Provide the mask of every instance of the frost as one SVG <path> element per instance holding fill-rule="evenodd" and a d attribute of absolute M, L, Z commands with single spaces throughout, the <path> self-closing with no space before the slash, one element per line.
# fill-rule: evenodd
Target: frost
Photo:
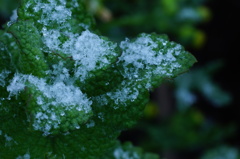
<path fill-rule="evenodd" d="M 90 128 L 95 126 L 95 123 L 92 119 L 90 122 L 86 124 L 87 128 Z"/>
<path fill-rule="evenodd" d="M 98 118 L 101 119 L 102 122 L 104 122 L 104 115 L 101 111 L 99 114 L 98 112 Z"/>
<path fill-rule="evenodd" d="M 143 87 L 141 87 L 139 84 L 139 88 L 137 86 L 136 88 L 136 83 L 132 82 L 127 83 L 126 81 L 122 81 L 122 82 L 119 87 L 117 87 L 111 91 L 108 92 L 92 98 L 93 100 L 97 102 L 99 106 L 105 106 L 110 105 L 115 109 L 117 109 L 123 106 L 126 107 L 127 107 L 129 103 L 133 102 L 137 99 L 140 94 L 139 89 Z"/>
<path fill-rule="evenodd" d="M 5 139 L 5 140 L 4 144 L 5 142 L 4 146 L 9 147 L 14 145 L 12 144 L 17 145 L 18 144 L 12 137 L 5 133 L 1 130 L 0 131 L 0 135 L 2 135 Z"/>
<path fill-rule="evenodd" d="M 87 30 L 87 31 L 82 32 L 81 37 L 80 35 L 77 39 L 74 47 L 76 51 L 72 54 L 73 59 L 76 61 L 74 65 L 78 68 L 77 69 L 75 73 L 76 76 L 82 76 L 81 80 L 82 79 L 86 78 L 88 72 L 99 69 L 105 66 L 110 64 L 108 59 L 107 58 L 108 55 L 117 55 L 114 51 L 115 47 L 116 49 L 116 43 L 114 46 L 113 44 L 102 39 L 98 36 L 94 34 Z"/>
<path fill-rule="evenodd" d="M 179 44 L 174 47 L 170 48 L 168 47 L 175 44 L 161 38 L 158 38 L 156 42 L 152 39 L 151 35 L 145 34 L 141 34 L 135 41 L 131 41 L 127 39 L 121 42 L 120 47 L 124 50 L 122 55 L 119 59 L 119 63 L 123 63 L 124 69 L 123 76 L 128 79 L 140 81 L 147 80 L 145 88 L 150 89 L 151 85 L 150 85 L 152 77 L 157 76 L 165 75 L 166 76 L 172 76 L 174 70 L 182 66 L 177 62 L 176 57 L 180 55 L 180 50 L 181 48 Z M 162 47 L 158 46 L 162 44 Z M 139 73 L 141 75 L 139 78 Z"/>
<path fill-rule="evenodd" d="M 100 38 L 99 36 L 87 30 L 83 31 L 81 35 L 69 33 L 70 32 L 65 32 L 64 34 L 68 36 L 68 40 L 67 40 L 63 43 L 58 39 L 62 36 L 58 30 L 51 29 L 53 30 L 47 30 L 47 28 L 43 27 L 42 31 L 43 37 L 43 41 L 47 48 L 49 49 L 45 50 L 50 53 L 56 53 L 54 54 L 62 53 L 72 58 L 75 62 L 75 77 L 79 78 L 82 82 L 83 81 L 89 76 L 90 76 L 89 72 L 91 71 L 95 71 L 104 67 L 110 64 L 110 61 L 107 56 L 111 55 L 112 56 L 117 56 L 117 53 L 115 53 L 115 49 L 117 45 L 109 42 Z"/>
<path fill-rule="evenodd" d="M 13 11 L 13 12 L 10 18 L 10 21 L 16 21 L 18 17 L 17 13 L 17 9 L 16 9 L 14 10 Z"/>
<path fill-rule="evenodd" d="M 5 134 L 4 136 L 6 141 L 8 142 L 14 139 L 11 138 L 11 137 Z"/>
<path fill-rule="evenodd" d="M 79 8 L 79 5 L 77 1 L 78 0 L 72 0 L 71 2 L 73 7 L 77 8 L 78 6 Z"/>
<path fill-rule="evenodd" d="M 89 28 L 89 25 L 87 25 L 83 23 L 82 23 L 78 25 L 82 27 L 86 30 L 90 29 Z"/>
<path fill-rule="evenodd" d="M 67 4 L 65 0 L 56 1 L 52 0 L 48 0 L 48 4 L 40 0 L 36 2 L 35 6 L 33 7 L 34 13 L 41 14 L 41 18 L 37 21 L 44 26 L 40 30 L 42 37 L 42 41 L 44 45 L 43 50 L 45 52 L 56 55 L 57 57 L 68 58 L 75 62 L 74 75 L 77 78 L 82 82 L 89 77 L 93 76 L 93 72 L 108 66 L 111 64 L 111 57 L 117 56 L 115 49 L 117 45 L 87 30 L 90 27 L 82 22 L 77 25 L 86 29 L 85 31 L 81 32 L 81 34 L 71 32 L 72 28 L 68 22 L 72 17 L 71 7 L 75 7 L 79 6 L 78 1 L 72 1 L 70 6 L 67 7 Z M 58 27 L 51 27 L 56 26 Z"/>
<path fill-rule="evenodd" d="M 72 85 L 66 85 L 65 83 L 58 81 L 55 82 L 51 85 L 46 83 L 46 80 L 30 75 L 16 74 L 13 79 L 11 83 L 7 88 L 10 93 L 10 96 L 14 95 L 18 95 L 18 93 L 22 91 L 26 86 L 28 90 L 29 89 L 34 88 L 38 95 L 36 98 L 36 104 L 39 106 L 36 108 L 34 108 L 36 112 L 34 121 L 33 126 L 35 130 L 41 130 L 47 135 L 51 129 L 59 128 L 60 125 L 63 119 L 62 113 L 72 111 L 88 113 L 92 110 L 91 107 L 92 102 L 87 98 L 86 94 L 83 94 L 79 88 Z M 63 112 L 59 112 L 60 109 Z"/>
<path fill-rule="evenodd" d="M 41 58 L 39 56 L 35 56 L 36 60 L 39 60 Z"/>
<path fill-rule="evenodd" d="M 126 84 L 124 87 L 123 83 L 121 88 L 116 90 L 112 92 L 108 92 L 106 95 L 112 99 L 115 103 L 117 105 L 123 105 L 127 106 L 128 101 L 132 101 L 136 100 L 139 94 L 139 93 L 137 88 L 131 88 L 130 86 L 126 86 Z"/>
<path fill-rule="evenodd" d="M 7 91 L 11 92 L 10 93 L 10 96 L 16 95 L 25 88 L 24 80 L 25 82 L 25 80 L 21 75 L 15 74 L 15 75 L 10 84 L 10 85 L 7 86 Z"/>
<path fill-rule="evenodd" d="M 60 32 L 59 31 L 54 29 L 48 30 L 46 29 L 48 28 L 43 27 L 42 31 L 43 37 L 43 39 L 42 37 L 44 43 L 49 49 L 53 50 L 60 51 L 59 46 L 61 43 L 59 39 L 60 35 Z"/>
<path fill-rule="evenodd" d="M 116 148 L 113 153 L 115 159 L 140 159 L 140 156 L 135 152 L 131 152 L 125 151 L 120 147 L 118 148 Z"/>
<path fill-rule="evenodd" d="M 52 71 L 47 71 L 49 72 L 47 73 L 52 75 L 52 79 L 50 79 L 56 83 L 57 82 L 63 82 L 68 84 L 71 85 L 73 84 L 74 79 L 71 78 L 69 72 L 69 70 L 68 69 L 64 67 L 64 63 L 60 61 L 58 64 L 52 65 L 53 69 Z"/>
<path fill-rule="evenodd" d="M 119 71 L 124 78 L 122 82 L 115 88 L 110 91 L 96 97 L 93 99 L 98 102 L 98 104 L 102 106 L 112 104 L 114 109 L 117 109 L 121 106 L 126 106 L 130 103 L 135 101 L 139 97 L 140 91 L 144 89 L 149 90 L 154 86 L 152 84 L 156 77 L 160 78 L 164 76 L 171 77 L 174 75 L 174 70 L 181 67 L 177 60 L 178 56 L 181 56 L 182 48 L 180 45 L 176 44 L 165 39 L 160 37 L 154 37 L 154 35 L 142 34 L 137 38 L 133 41 L 126 39 L 125 41 L 121 42 L 120 47 L 123 51 L 117 63 L 119 67 L 123 68 Z"/>
<path fill-rule="evenodd" d="M 102 36 L 96 34 L 94 24 L 84 5 L 85 1 L 77 0 L 24 0 L 19 7 L 18 13 L 13 16 L 9 25 L 3 32 L 2 45 L 1 50 L 7 48 L 9 50 L 3 50 L 7 58 L 3 57 L 4 67 L 8 68 L 8 60 L 12 66 L 11 72 L 0 70 L 0 87 L 4 92 L 4 96 L 0 98 L 0 109 L 2 120 L 14 120 L 8 124 L 3 124 L 0 131 L 2 142 L 0 146 L 11 145 L 5 150 L 19 152 L 13 158 L 19 159 L 42 158 L 46 157 L 53 158 L 87 158 L 95 158 L 101 156 L 102 150 L 112 145 L 120 132 L 135 123 L 139 116 L 148 96 L 147 90 L 161 83 L 163 79 L 179 74 L 175 69 L 181 68 L 182 60 L 182 47 L 171 42 L 164 36 L 142 34 L 134 40 L 127 39 L 119 45 Z M 141 152 L 128 151 L 123 147 L 119 147 L 112 154 L 117 159 L 140 159 Z M 34 148 L 35 144 L 30 141 L 39 141 L 38 147 L 44 144 L 51 144 L 37 153 Z M 5 130 L 15 130 L 18 134 L 4 134 Z M 20 143 L 24 137 L 28 137 L 25 143 Z M 89 143 L 88 139 L 92 139 L 93 143 Z M 22 127 L 13 124 L 20 123 Z M 19 22 L 12 24 L 15 19 Z M 60 152 L 65 152 L 66 157 Z M 16 137 L 19 133 L 22 137 Z M 57 142 L 52 142 L 55 138 Z M 20 144 L 15 146 L 12 144 Z M 25 150 L 29 148 L 29 152 Z"/>
<path fill-rule="evenodd" d="M 9 74 L 10 72 L 11 71 L 3 70 L 0 74 L 0 86 L 3 87 L 4 87 L 6 83 L 5 80 Z"/>
<path fill-rule="evenodd" d="M 60 24 L 65 22 L 69 19 L 71 18 L 71 14 L 72 14 L 71 10 L 68 8 L 66 8 L 66 2 L 65 0 L 61 0 L 60 4 L 53 0 L 49 0 L 49 3 L 42 3 L 41 0 L 34 6 L 33 10 L 36 12 L 41 12 L 41 19 L 38 20 L 38 22 L 46 26 L 55 22 L 56 23 Z"/>
<path fill-rule="evenodd" d="M 23 156 L 19 156 L 15 159 L 30 159 L 31 157 L 29 153 L 24 154 Z"/>
<path fill-rule="evenodd" d="M 126 41 L 121 42 L 120 46 L 124 51 L 120 59 L 122 61 L 124 61 L 124 65 L 126 66 L 130 64 L 133 64 L 134 67 L 139 68 L 144 68 L 144 64 L 156 64 L 161 61 L 159 61 L 161 57 L 157 59 L 158 58 L 153 58 L 155 55 L 155 51 L 152 50 L 155 48 L 157 48 L 157 44 L 148 36 L 143 37 L 137 38 L 138 39 L 134 42 L 130 42 L 129 39 L 124 40 Z"/>
<path fill-rule="evenodd" d="M 44 95 L 42 96 L 54 100 L 47 105 L 50 105 L 55 103 L 58 104 L 60 103 L 66 106 L 66 109 L 72 109 L 67 105 L 79 105 L 79 106 L 75 108 L 79 110 L 80 110 L 84 109 L 86 112 L 90 111 L 90 108 L 83 108 L 79 104 L 87 105 L 91 105 L 91 102 L 87 99 L 86 95 L 83 94 L 79 88 L 72 85 L 67 85 L 62 82 L 57 82 L 52 85 L 46 84 L 46 80 L 30 75 L 26 75 L 16 74 L 13 79 L 11 83 L 7 88 L 7 90 L 11 93 L 11 97 L 12 95 L 16 95 L 26 87 L 26 82 L 28 82 L 35 86 L 37 90 L 41 92 Z M 40 98 L 42 97 L 38 97 L 38 104 L 42 104 L 44 100 Z"/>
<path fill-rule="evenodd" d="M 17 9 L 16 9 L 12 11 L 12 16 L 11 14 L 10 20 L 7 24 L 8 28 L 10 26 L 17 21 L 18 16 L 17 13 Z"/>

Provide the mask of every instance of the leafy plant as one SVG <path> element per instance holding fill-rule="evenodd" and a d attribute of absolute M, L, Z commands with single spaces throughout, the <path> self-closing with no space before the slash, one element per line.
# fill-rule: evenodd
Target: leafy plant
<path fill-rule="evenodd" d="M 107 38 L 100 35 L 92 18 L 86 10 L 84 1 L 78 0 L 67 1 L 63 0 L 22 0 L 16 13 L 0 32 L 0 89 L 1 93 L 0 104 L 0 158 L 35 158 L 79 158 L 90 159 L 101 158 L 109 155 L 113 158 L 123 158 L 126 149 L 130 151 L 134 158 L 157 158 L 152 154 L 142 154 L 139 149 L 127 144 L 122 147 L 118 155 L 113 155 L 119 147 L 118 137 L 121 131 L 133 126 L 141 116 L 149 97 L 149 92 L 166 80 L 185 72 L 196 62 L 195 58 L 180 45 L 170 41 L 166 35 L 148 34 L 143 33 L 131 40 L 127 39 L 118 44 L 111 41 Z"/>
<path fill-rule="evenodd" d="M 220 158 L 229 159 L 238 159 L 240 158 L 239 151 L 237 148 L 224 145 L 223 146 L 219 146 L 213 149 L 208 150 L 201 158 L 202 159 L 222 159 Z"/>
<path fill-rule="evenodd" d="M 209 10 L 205 5 L 206 0 L 153 0 L 149 1 L 145 0 L 120 0 L 122 1 L 114 0 L 89 0 L 89 10 L 96 14 L 96 16 L 99 20 L 101 30 L 104 34 L 109 36 L 114 39 L 120 39 L 125 36 L 133 36 L 141 32 L 149 32 L 153 31 L 159 33 L 167 33 L 170 37 L 174 37 L 178 41 L 183 44 L 187 46 L 200 48 L 205 40 L 205 33 L 201 29 L 197 28 L 198 25 L 203 23 L 207 21 L 211 18 L 211 14 Z M 114 36 L 119 35 L 116 37 Z"/>
<path fill-rule="evenodd" d="M 1 17 L 0 18 L 8 18 L 12 13 L 12 12 L 17 6 L 16 0 L 7 0 L 9 1 L 4 0 L 0 0 L 0 13 Z"/>
<path fill-rule="evenodd" d="M 135 128 L 145 136 L 137 140 L 140 146 L 146 150 L 151 150 L 156 152 L 160 151 L 187 152 L 194 151 L 198 150 L 207 149 L 213 145 L 221 143 L 228 138 L 234 134 L 236 130 L 236 124 L 232 123 L 228 125 L 221 125 L 215 122 L 213 122 L 206 118 L 203 113 L 193 107 L 191 107 L 184 111 L 176 111 L 169 119 L 157 124 L 152 123 L 148 123 L 144 121 L 139 122 Z M 181 155 L 176 157 L 182 157 Z"/>
<path fill-rule="evenodd" d="M 214 73 L 223 65 L 223 61 L 215 61 L 210 63 L 206 66 L 203 66 L 197 69 L 191 71 L 191 73 L 187 73 L 183 75 L 176 78 L 176 92 L 175 90 L 177 104 L 176 104 L 179 110 L 185 110 L 191 106 L 197 101 L 197 97 L 196 92 L 200 92 L 206 99 L 216 107 L 220 107 L 228 105 L 231 103 L 232 99 L 231 95 L 227 92 L 221 89 L 215 82 L 212 78 L 213 74 Z"/>

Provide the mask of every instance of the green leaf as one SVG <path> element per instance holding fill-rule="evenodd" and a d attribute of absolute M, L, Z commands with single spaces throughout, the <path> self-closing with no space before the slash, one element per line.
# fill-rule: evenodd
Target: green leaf
<path fill-rule="evenodd" d="M 5 63 L 1 64 L 0 71 L 1 90 L 5 91 L 0 96 L 0 117 L 3 121 L 0 125 L 0 158 L 5 158 L 9 153 L 11 158 L 20 158 L 25 156 L 33 158 L 73 158 L 96 159 L 110 151 L 117 142 L 120 132 L 134 125 L 141 116 L 149 98 L 149 91 L 161 84 L 165 80 L 174 77 L 186 71 L 196 62 L 195 58 L 180 45 L 169 41 L 166 35 L 148 34 L 141 34 L 136 38 L 132 40 L 127 39 L 119 44 L 111 41 L 107 38 L 97 34 L 92 21 L 85 9 L 83 1 L 49 0 L 41 0 L 37 1 L 29 0 L 23 0 L 18 10 L 18 15 L 15 20 L 10 22 L 4 33 L 0 34 L 1 57 L 1 61 L 7 59 L 15 68 L 8 67 Z M 135 152 L 144 158 L 157 158 L 149 154 L 144 155 L 141 150 L 133 148 L 128 144 L 123 147 L 124 152 L 130 150 L 132 156 Z M 6 75 L 6 71 L 11 72 Z"/>

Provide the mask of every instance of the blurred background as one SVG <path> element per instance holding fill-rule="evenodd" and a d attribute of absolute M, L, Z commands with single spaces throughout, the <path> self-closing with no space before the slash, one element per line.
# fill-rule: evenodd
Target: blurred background
<path fill-rule="evenodd" d="M 131 130 L 124 131 L 119 138 L 122 142 L 131 141 L 133 145 L 142 147 L 146 151 L 157 153 L 163 158 L 170 159 L 240 159 L 240 112 L 239 101 L 237 97 L 239 89 L 239 77 L 240 69 L 239 65 L 240 27 L 240 1 L 236 0 L 222 1 L 224 0 L 85 0 L 89 12 L 94 15 L 99 32 L 103 35 L 108 37 L 114 41 L 118 42 L 123 40 L 127 37 L 131 38 L 143 32 L 149 33 L 154 32 L 161 34 L 167 34 L 171 40 L 181 44 L 199 60 L 190 71 L 180 76 L 173 80 L 168 81 L 151 93 L 151 99 L 145 110 L 141 121 Z M 0 21 L 1 25 L 10 19 L 12 12 L 18 5 L 17 0 L 0 0 Z"/>

